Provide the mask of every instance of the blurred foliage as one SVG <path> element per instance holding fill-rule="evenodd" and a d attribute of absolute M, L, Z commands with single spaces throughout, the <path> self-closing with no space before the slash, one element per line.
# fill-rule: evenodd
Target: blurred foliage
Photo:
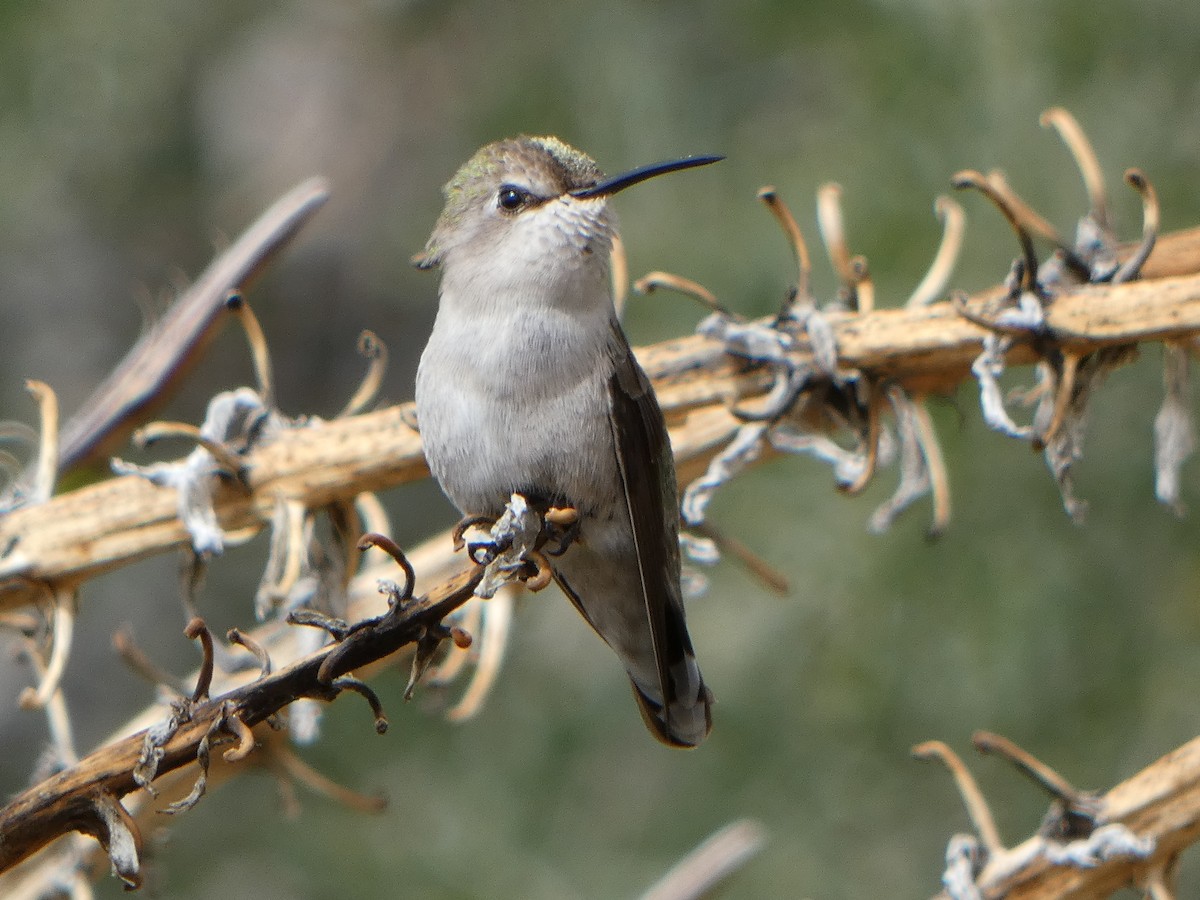
<path fill-rule="evenodd" d="M 1109 177 L 1124 235 L 1139 233 L 1138 201 L 1118 180 L 1125 165 L 1141 165 L 1159 188 L 1168 229 L 1200 223 L 1195 174 L 1200 138 L 1199 5 L 1173 2 L 949 2 L 612 2 L 236 2 L 11 0 L 0 6 L 0 402 L 5 418 L 34 418 L 21 379 L 45 379 L 72 411 L 139 333 L 139 306 L 157 308 L 280 191 L 313 172 L 331 177 L 334 199 L 250 295 L 271 340 L 285 411 L 328 415 L 341 406 L 361 371 L 353 339 L 369 326 L 391 345 L 387 397 L 405 400 L 435 306 L 436 280 L 408 268 L 440 209 L 439 186 L 480 143 L 517 132 L 557 133 L 612 170 L 691 152 L 725 152 L 729 161 L 707 172 L 659 180 L 619 198 L 633 275 L 663 267 L 700 280 L 748 315 L 775 308 L 791 275 L 788 248 L 753 193 L 775 183 L 815 239 L 810 200 L 822 181 L 842 182 L 851 249 L 869 256 L 883 305 L 901 302 L 923 272 L 939 236 L 930 205 L 956 169 L 1003 167 L 1016 188 L 1067 231 L 1084 208 L 1081 184 L 1063 148 L 1036 124 L 1046 106 L 1066 105 L 1090 132 Z M 565 602 L 548 593 L 525 603 L 497 693 L 476 722 L 452 727 L 433 714 L 431 694 L 403 707 L 401 674 L 380 683 L 394 728 L 378 739 L 353 701 L 332 707 L 322 742 L 303 755 L 339 781 L 391 796 L 389 812 L 372 819 L 306 796 L 299 819 L 284 820 L 269 778 L 251 775 L 221 789 L 172 825 L 152 880 L 169 897 L 615 897 L 636 895 L 704 836 L 736 816 L 761 818 L 771 839 L 722 896 L 921 897 L 937 889 L 944 842 L 967 824 L 947 776 L 908 759 L 910 745 L 935 736 L 966 752 L 974 728 L 1009 735 L 1086 788 L 1110 786 L 1197 732 L 1197 520 L 1177 520 L 1152 499 L 1151 427 L 1159 396 L 1159 351 L 1148 347 L 1140 364 L 1117 375 L 1100 397 L 1078 486 L 1093 505 L 1086 527 L 1069 524 L 1039 458 L 983 428 L 970 385 L 935 408 L 952 476 L 956 512 L 949 534 L 931 544 L 920 507 L 882 538 L 864 526 L 889 477 L 858 500 L 834 495 L 829 473 L 810 460 L 780 459 L 733 484 L 714 503 L 714 519 L 788 572 L 793 593 L 780 601 L 726 562 L 690 613 L 696 647 L 719 702 L 712 739 L 697 753 L 666 752 L 645 734 L 616 663 Z M 174 560 L 154 560 L 88 584 L 67 693 L 87 747 L 152 695 L 113 658 L 106 636 L 130 620 L 151 656 L 183 672 L 197 660 L 181 633 Z M 0 790 L 17 790 L 36 758 L 43 723 L 11 702 L 28 676 L 9 661 L 0 664 Z M 1016 247 L 997 213 L 968 196 L 968 239 L 954 285 L 974 290 L 1001 280 Z M 215 628 L 249 624 L 262 539 L 213 565 L 202 603 Z M 1011 841 L 1035 830 L 1046 800 L 999 762 L 970 758 Z M 167 412 L 196 421 L 209 394 L 250 377 L 240 336 L 227 333 Z M 402 544 L 451 523 L 454 514 L 430 484 L 387 496 Z M 699 315 L 691 305 L 659 295 L 631 303 L 627 329 L 638 344 L 689 331 Z M 1200 494 L 1195 465 L 1185 471 L 1185 499 Z M 817 264 L 818 293 L 835 288 L 827 267 Z"/>

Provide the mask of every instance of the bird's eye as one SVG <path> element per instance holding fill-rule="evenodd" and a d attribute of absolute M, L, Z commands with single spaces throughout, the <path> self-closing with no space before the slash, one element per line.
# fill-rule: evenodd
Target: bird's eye
<path fill-rule="evenodd" d="M 528 193 L 511 185 L 502 185 L 497 196 L 497 204 L 503 210 L 509 212 L 516 212 L 527 204 L 529 197 Z"/>

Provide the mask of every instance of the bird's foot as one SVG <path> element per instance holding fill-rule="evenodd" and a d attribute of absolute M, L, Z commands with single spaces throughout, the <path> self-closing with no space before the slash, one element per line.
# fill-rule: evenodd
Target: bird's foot
<path fill-rule="evenodd" d="M 455 551 L 461 550 L 466 547 L 469 558 L 478 565 L 486 566 L 507 549 L 511 542 L 486 539 L 467 542 L 465 536 L 466 532 L 472 529 L 487 533 L 493 532 L 497 520 L 493 517 L 484 515 L 473 515 L 465 517 L 458 522 L 452 533 Z"/>
<path fill-rule="evenodd" d="M 566 506 L 564 507 L 550 507 L 543 516 L 543 532 L 547 543 L 555 545 L 545 550 L 548 555 L 556 557 L 561 556 L 580 534 L 581 518 L 577 508 Z"/>

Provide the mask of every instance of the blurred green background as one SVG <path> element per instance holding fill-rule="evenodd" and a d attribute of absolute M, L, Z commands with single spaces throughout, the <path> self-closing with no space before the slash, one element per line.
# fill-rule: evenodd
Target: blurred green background
<path fill-rule="evenodd" d="M 72 412 L 139 334 L 142 306 L 159 307 L 282 190 L 314 172 L 331 178 L 333 199 L 250 295 L 270 338 L 285 412 L 332 415 L 361 374 L 354 337 L 370 326 L 391 346 L 386 397 L 404 401 L 435 309 L 436 279 L 408 267 L 440 211 L 440 186 L 481 143 L 520 132 L 554 133 L 592 154 L 608 172 L 687 153 L 726 153 L 721 166 L 630 190 L 617 201 L 634 277 L 660 267 L 700 280 L 748 316 L 774 310 L 793 273 L 787 245 L 753 193 L 773 182 L 814 239 L 813 190 L 828 179 L 842 183 L 851 250 L 869 256 L 882 305 L 901 303 L 923 272 L 940 236 L 931 205 L 957 168 L 1003 168 L 1017 189 L 1068 233 L 1085 207 L 1078 175 L 1057 139 L 1036 125 L 1044 107 L 1066 105 L 1089 131 L 1108 176 L 1123 236 L 1140 233 L 1140 207 L 1119 174 L 1138 164 L 1158 186 L 1166 229 L 1200 223 L 1196 170 L 1200 139 L 1199 4 L 1172 2 L 642 2 L 240 2 L 7 0 L 0 12 L 0 414 L 33 421 L 22 378 L 47 380 Z M 668 752 L 647 736 L 615 660 L 559 596 L 544 593 L 522 607 L 503 675 L 484 713 L 465 726 L 447 725 L 426 702 L 401 703 L 402 674 L 379 682 L 393 730 L 377 739 L 356 700 L 332 706 L 322 742 L 303 755 L 338 781 L 392 798 L 387 813 L 371 818 L 307 796 L 298 819 L 284 819 L 271 778 L 253 773 L 213 793 L 157 842 L 151 884 L 161 897 L 634 897 L 705 836 L 737 816 L 762 820 L 770 840 L 722 892 L 725 897 L 922 897 L 937 891 L 945 841 L 968 825 L 947 775 L 908 758 L 913 743 L 940 737 L 961 751 L 980 778 L 1010 843 L 1036 829 L 1046 800 L 1007 766 L 969 751 L 973 729 L 1001 731 L 1088 789 L 1111 786 L 1197 733 L 1197 518 L 1178 519 L 1154 502 L 1151 434 L 1161 386 L 1160 351 L 1151 346 L 1099 394 L 1076 484 L 1092 508 L 1084 528 L 1069 523 L 1039 457 L 982 426 L 972 385 L 935 407 L 956 503 L 949 534 L 927 541 L 928 504 L 917 506 L 886 536 L 867 535 L 866 519 L 895 483 L 887 471 L 862 499 L 835 495 L 829 471 L 809 459 L 782 458 L 741 478 L 718 495 L 711 517 L 788 573 L 792 595 L 779 600 L 727 561 L 688 614 L 703 669 L 718 698 L 713 736 L 697 753 Z M 149 654 L 182 673 L 197 660 L 181 633 L 175 558 L 152 560 L 87 585 L 67 691 L 82 746 L 89 746 L 149 699 L 152 691 L 115 661 L 107 635 L 129 620 Z M 43 722 L 12 702 L 28 675 L 8 659 L 0 664 L 0 790 L 20 789 L 44 742 Z M 216 628 L 252 624 L 251 598 L 266 551 L 263 538 L 213 564 L 201 606 Z M 953 285 L 975 290 L 1001 280 L 1017 248 L 997 213 L 969 195 L 967 243 Z M 198 420 L 208 395 L 250 379 L 241 335 L 224 334 L 166 416 Z M 388 494 L 402 545 L 449 525 L 456 516 L 432 484 Z M 633 299 L 626 326 L 635 345 L 689 332 L 699 313 L 684 300 Z M 816 292 L 831 297 L 836 281 L 819 258 Z M 1194 503 L 1200 484 L 1195 464 L 1184 471 L 1184 498 Z M 1200 885 L 1194 864 L 1183 872 L 1188 892 Z"/>

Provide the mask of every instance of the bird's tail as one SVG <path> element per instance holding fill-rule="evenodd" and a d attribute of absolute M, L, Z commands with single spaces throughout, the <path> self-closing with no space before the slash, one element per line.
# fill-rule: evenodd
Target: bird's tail
<path fill-rule="evenodd" d="M 667 702 L 658 701 L 641 688 L 634 676 L 630 676 L 634 694 L 644 721 L 654 736 L 667 745 L 684 748 L 695 748 L 706 738 L 712 727 L 711 706 L 713 699 L 711 692 L 704 683 L 694 657 L 688 653 L 677 664 L 668 668 Z"/>

